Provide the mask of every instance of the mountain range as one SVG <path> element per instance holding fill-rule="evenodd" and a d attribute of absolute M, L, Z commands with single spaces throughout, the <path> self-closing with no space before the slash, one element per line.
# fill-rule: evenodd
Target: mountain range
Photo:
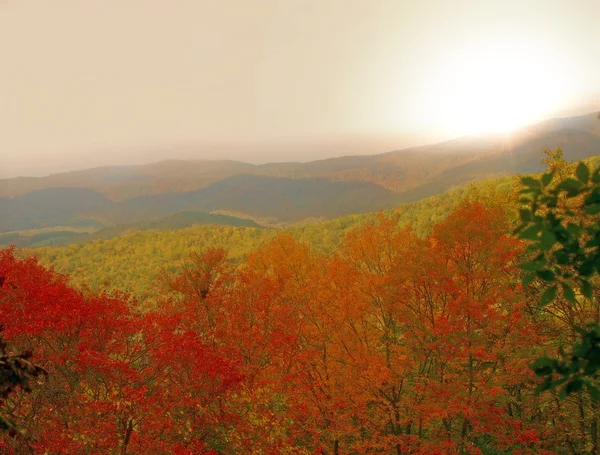
<path fill-rule="evenodd" d="M 600 112 L 580 116 L 548 120 L 505 134 L 465 136 L 454 140 L 375 155 L 346 156 L 303 163 L 273 163 L 257 165 L 234 161 L 172 160 L 138 166 L 103 167 L 50 175 L 46 177 L 21 177 L 0 180 L 0 233 L 56 226 L 103 227 L 156 220 L 182 212 L 204 213 L 223 214 L 241 218 L 249 218 L 266 225 L 290 224 L 315 219 L 327 219 L 349 214 L 381 210 L 436 194 L 459 185 L 501 175 L 535 172 L 542 169 L 543 150 L 561 147 L 567 160 L 577 160 L 600 154 Z"/>

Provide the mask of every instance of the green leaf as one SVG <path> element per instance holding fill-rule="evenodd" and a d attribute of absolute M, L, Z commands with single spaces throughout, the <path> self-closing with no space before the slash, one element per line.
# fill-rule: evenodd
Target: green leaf
<path fill-rule="evenodd" d="M 600 203 L 600 190 L 597 186 L 592 188 L 592 190 L 585 199 L 585 204 L 587 205 L 589 204 Z"/>
<path fill-rule="evenodd" d="M 565 251 L 561 250 L 557 251 L 554 256 L 557 264 L 561 265 L 565 265 L 569 263 L 569 256 Z"/>
<path fill-rule="evenodd" d="M 547 270 L 541 270 L 536 272 L 537 276 L 538 276 L 542 279 L 550 282 L 555 280 L 555 276 L 553 272 L 551 270 L 545 269 Z"/>
<path fill-rule="evenodd" d="M 526 209 L 520 209 L 519 212 L 521 221 L 525 223 L 533 220 L 533 216 L 530 210 Z"/>
<path fill-rule="evenodd" d="M 576 303 L 576 298 L 573 290 L 569 284 L 565 283 L 561 283 L 563 290 L 563 294 L 566 300 L 570 301 L 572 303 Z"/>
<path fill-rule="evenodd" d="M 540 305 L 542 306 L 546 306 L 550 303 L 556 298 L 557 286 L 558 285 L 554 284 L 546 289 L 542 295 L 540 299 Z"/>
<path fill-rule="evenodd" d="M 521 269 L 527 271 L 531 271 L 536 272 L 543 269 L 544 265 L 546 265 L 542 262 L 538 261 L 533 261 L 521 264 L 517 266 Z"/>
<path fill-rule="evenodd" d="M 596 184 L 600 183 L 600 168 L 599 168 L 595 170 L 592 177 L 592 182 Z"/>
<path fill-rule="evenodd" d="M 545 376 L 552 373 L 555 368 L 556 361 L 547 357 L 541 357 L 537 358 L 531 366 L 531 369 L 539 376 Z"/>
<path fill-rule="evenodd" d="M 577 196 L 582 186 L 581 182 L 572 178 L 568 178 L 560 183 L 556 189 L 556 190 L 561 191 L 566 191 L 569 197 Z"/>
<path fill-rule="evenodd" d="M 548 230 L 544 230 L 541 232 L 540 241 L 540 247 L 542 251 L 545 251 L 550 250 L 556 241 L 556 237 L 555 237 L 554 233 Z"/>
<path fill-rule="evenodd" d="M 532 188 L 536 188 L 536 189 L 541 187 L 540 181 L 532 177 L 528 176 L 524 177 L 522 177 L 521 182 L 521 183 L 527 187 Z"/>
<path fill-rule="evenodd" d="M 593 205 L 586 206 L 584 210 L 585 210 L 586 214 L 593 215 L 600 213 L 600 204 L 591 204 Z"/>
<path fill-rule="evenodd" d="M 583 277 L 587 277 L 593 274 L 594 270 L 594 262 L 592 259 L 588 259 L 583 262 L 576 267 L 576 269 L 579 275 Z"/>
<path fill-rule="evenodd" d="M 539 188 L 533 188 L 525 187 L 521 189 L 520 189 L 519 193 L 522 195 L 534 194 L 534 196 L 537 194 L 539 194 L 541 187 Z"/>
<path fill-rule="evenodd" d="M 546 201 L 546 205 L 551 208 L 553 208 L 557 207 L 558 203 L 558 197 L 556 196 L 549 196 Z"/>
<path fill-rule="evenodd" d="M 567 383 L 560 395 L 561 398 L 565 398 L 571 394 L 571 393 L 575 393 L 580 391 L 582 389 L 583 385 L 583 381 L 579 378 L 576 377 Z"/>
<path fill-rule="evenodd" d="M 589 170 L 585 163 L 584 162 L 580 162 L 577 167 L 576 170 L 576 175 L 578 180 L 584 183 L 587 183 L 589 179 Z"/>
<path fill-rule="evenodd" d="M 536 276 L 537 275 L 531 274 L 527 274 L 523 277 L 522 282 L 523 286 L 527 286 L 533 282 L 535 280 Z"/>
<path fill-rule="evenodd" d="M 547 376 L 546 379 L 540 384 L 536 387 L 535 392 L 537 394 L 555 388 L 556 384 L 550 379 Z"/>
<path fill-rule="evenodd" d="M 592 299 L 593 297 L 593 288 L 589 281 L 585 280 L 583 281 L 582 281 L 580 289 L 583 296 L 584 295 L 587 299 Z"/>
<path fill-rule="evenodd" d="M 589 394 L 593 401 L 596 402 L 600 401 L 600 392 L 597 388 L 592 385 L 588 383 L 586 386 Z"/>
<path fill-rule="evenodd" d="M 540 226 L 536 224 L 520 232 L 518 236 L 520 239 L 531 240 L 538 240 L 538 234 L 540 230 Z"/>
<path fill-rule="evenodd" d="M 541 181 L 544 186 L 547 186 L 552 180 L 554 175 L 554 171 L 551 172 L 547 173 L 546 173 L 542 175 Z"/>

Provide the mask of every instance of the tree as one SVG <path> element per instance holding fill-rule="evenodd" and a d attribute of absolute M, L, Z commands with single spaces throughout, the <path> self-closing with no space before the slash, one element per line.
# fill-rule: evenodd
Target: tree
<path fill-rule="evenodd" d="M 600 392 L 597 387 L 597 379 L 600 368 L 600 321 L 593 283 L 594 278 L 600 271 L 600 168 L 593 171 L 583 161 L 577 165 L 572 176 L 566 173 L 560 150 L 553 154 L 549 153 L 548 170 L 539 178 L 528 176 L 521 178 L 523 184 L 520 215 L 522 224 L 517 230 L 518 236 L 531 242 L 527 249 L 531 259 L 519 266 L 525 271 L 523 282 L 526 286 L 538 280 L 543 283 L 545 289 L 540 298 L 539 304 L 544 307 L 562 298 L 574 307 L 587 301 L 595 308 L 595 315 L 590 314 L 585 327 L 575 326 L 580 340 L 573 343 L 567 351 L 562 351 L 558 357 L 539 357 L 532 366 L 535 371 L 544 380 L 539 390 L 560 388 L 562 398 L 586 388 L 595 401 L 600 400 Z"/>
<path fill-rule="evenodd" d="M 149 453 L 202 454 L 228 445 L 222 430 L 232 424 L 231 414 L 223 411 L 229 394 L 242 381 L 235 364 L 224 357 L 223 351 L 207 343 L 202 334 L 192 330 L 186 325 L 194 316 L 183 311 L 172 313 L 157 311 L 143 316 L 121 295 L 98 294 L 72 289 L 65 277 L 40 266 L 35 259 L 17 260 L 11 250 L 0 251 L 0 276 L 6 277 L 0 300 L 0 324 L 5 325 L 5 338 L 20 351 L 35 349 L 36 357 L 49 374 L 43 384 L 32 384 L 30 394 L 17 389 L 5 400 L 5 408 L 23 425 L 23 434 L 16 438 L 0 435 L 2 453 L 12 454 L 75 453 L 87 454 L 100 453 L 124 455 L 132 453 Z"/>
<path fill-rule="evenodd" d="M 47 375 L 47 371 L 43 368 L 31 362 L 32 352 L 28 351 L 21 354 L 11 354 L 4 339 L 0 337 L 0 403 L 4 403 L 8 396 L 18 388 L 21 388 L 24 392 L 31 393 L 31 381 L 40 376 Z M 10 419 L 0 414 L 0 429 L 5 430 L 10 430 L 13 435 L 17 429 L 14 422 Z M 0 277 L 0 288 L 4 278 Z M 4 414 L 5 409 L 1 408 Z"/>
<path fill-rule="evenodd" d="M 11 393 L 20 388 L 27 393 L 31 392 L 31 381 L 43 375 L 47 375 L 47 371 L 40 366 L 35 364 L 30 360 L 33 354 L 30 350 L 20 354 L 15 354 L 11 352 L 5 340 L 0 335 L 0 403 L 4 403 Z M 13 435 L 17 429 L 14 422 L 10 419 L 0 414 L 0 429 L 6 430 L 10 430 Z M 6 282 L 6 277 L 0 274 L 0 300 L 3 298 L 2 290 Z M 7 412 L 2 407 L 2 413 Z M 0 334 L 2 331 L 2 326 L 0 326 Z"/>

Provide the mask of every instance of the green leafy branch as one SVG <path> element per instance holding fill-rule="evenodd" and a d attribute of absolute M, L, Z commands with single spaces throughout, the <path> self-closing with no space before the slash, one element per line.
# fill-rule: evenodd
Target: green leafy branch
<path fill-rule="evenodd" d="M 579 298 L 593 299 L 593 287 L 590 281 L 595 274 L 600 274 L 600 226 L 598 214 L 600 214 L 600 167 L 592 173 L 586 163 L 580 162 L 575 170 L 575 175 L 555 182 L 555 170 L 545 173 L 539 179 L 528 175 L 522 179 L 520 219 L 522 223 L 516 231 L 518 237 L 530 242 L 527 251 L 534 258 L 520 265 L 524 273 L 523 284 L 528 285 L 537 279 L 546 284 L 540 299 L 540 305 L 545 306 L 557 299 L 561 289 L 564 300 L 576 304 Z M 579 391 L 585 386 L 594 399 L 600 399 L 600 394 L 588 379 L 596 378 L 600 367 L 600 328 L 596 325 L 591 325 L 585 329 L 577 328 L 582 340 L 572 346 L 570 352 L 562 354 L 568 361 L 545 358 L 537 359 L 532 366 L 537 375 L 544 378 L 540 391 L 563 386 L 562 396 Z"/>

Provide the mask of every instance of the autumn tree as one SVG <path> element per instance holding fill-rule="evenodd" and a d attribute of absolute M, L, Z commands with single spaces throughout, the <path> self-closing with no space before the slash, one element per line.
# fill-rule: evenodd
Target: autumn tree
<path fill-rule="evenodd" d="M 521 222 L 517 235 L 529 243 L 527 259 L 519 266 L 525 271 L 523 283 L 530 288 L 540 290 L 535 307 L 553 332 L 552 343 L 546 345 L 546 355 L 537 358 L 532 367 L 543 380 L 538 391 L 547 391 L 543 398 L 551 402 L 560 424 L 555 432 L 558 442 L 566 444 L 574 450 L 592 454 L 600 454 L 599 411 L 600 392 L 598 388 L 598 375 L 600 368 L 600 314 L 598 308 L 597 275 L 600 271 L 600 169 L 593 170 L 585 163 L 569 164 L 563 159 L 561 151 L 547 152 L 547 172 L 539 177 L 523 176 Z"/>
<path fill-rule="evenodd" d="M 6 401 L 6 410 L 22 424 L 24 434 L 18 438 L 3 438 L 5 453 L 33 454 L 38 453 L 102 453 L 123 455 L 133 453 L 163 454 L 170 453 L 189 454 L 203 453 L 227 443 L 220 429 L 230 421 L 221 410 L 221 403 L 241 379 L 234 366 L 196 333 L 184 330 L 162 314 L 142 316 L 122 297 L 103 294 L 84 293 L 70 287 L 65 277 L 43 268 L 33 259 L 21 260 L 15 258 L 11 250 L 0 252 L 0 275 L 6 277 L 5 288 L 0 305 L 0 322 L 6 327 L 5 337 L 20 350 L 34 349 L 38 361 L 49 373 L 47 381 L 33 387 L 30 394 L 14 393 Z"/>

